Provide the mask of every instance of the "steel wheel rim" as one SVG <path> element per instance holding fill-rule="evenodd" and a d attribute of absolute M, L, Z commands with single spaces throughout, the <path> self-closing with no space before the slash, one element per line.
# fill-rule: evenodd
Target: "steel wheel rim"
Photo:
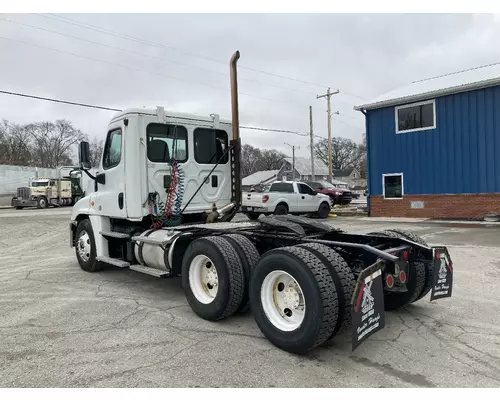
<path fill-rule="evenodd" d="M 189 282 L 192 293 L 198 301 L 204 304 L 210 304 L 215 298 L 218 291 L 219 283 L 217 271 L 214 264 L 210 258 L 204 255 L 196 255 L 190 263 L 189 274 Z"/>
<path fill-rule="evenodd" d="M 81 259 L 85 262 L 89 261 L 91 250 L 90 237 L 86 231 L 82 231 L 78 239 L 78 252 Z"/>
<path fill-rule="evenodd" d="M 281 270 L 276 270 L 269 273 L 262 282 L 261 289 L 261 303 L 264 311 L 269 321 L 277 328 L 283 331 L 292 331 L 298 329 L 302 324 L 304 320 L 306 308 L 304 295 L 300 286 L 293 276 L 286 272 Z"/>

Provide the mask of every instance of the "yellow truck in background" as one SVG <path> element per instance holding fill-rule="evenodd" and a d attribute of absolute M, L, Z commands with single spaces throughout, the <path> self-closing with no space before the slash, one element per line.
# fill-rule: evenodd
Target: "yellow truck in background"
<path fill-rule="evenodd" d="M 86 186 L 83 181 L 82 171 L 78 167 L 70 166 L 66 166 L 58 168 L 57 178 L 36 178 L 31 180 L 29 187 L 21 187 L 17 188 L 17 194 L 12 200 L 11 205 L 17 209 L 22 209 L 25 207 L 36 207 L 40 209 L 48 208 L 50 206 L 72 206 L 81 198 L 85 196 L 85 190 Z M 62 173 L 69 168 L 69 172 Z"/>

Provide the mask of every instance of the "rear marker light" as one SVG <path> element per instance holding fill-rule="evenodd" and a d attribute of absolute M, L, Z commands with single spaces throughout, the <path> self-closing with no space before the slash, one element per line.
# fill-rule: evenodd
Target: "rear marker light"
<path fill-rule="evenodd" d="M 404 259 L 407 260 L 408 260 L 408 251 L 404 251 L 403 254 Z"/>
<path fill-rule="evenodd" d="M 404 271 L 400 271 L 399 276 L 399 280 L 400 278 L 401 283 L 405 283 L 406 281 L 406 273 Z"/>
<path fill-rule="evenodd" d="M 387 275 L 386 278 L 386 284 L 388 288 L 392 288 L 394 284 L 394 279 L 392 275 Z"/>

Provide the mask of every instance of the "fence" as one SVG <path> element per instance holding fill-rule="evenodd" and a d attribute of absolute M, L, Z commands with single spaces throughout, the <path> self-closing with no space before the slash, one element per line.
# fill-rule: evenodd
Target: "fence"
<path fill-rule="evenodd" d="M 57 169 L 42 168 L 10 165 L 0 165 L 0 197 L 11 197 L 15 195 L 18 187 L 25 186 L 29 186 L 30 179 L 37 178 L 57 178 Z"/>

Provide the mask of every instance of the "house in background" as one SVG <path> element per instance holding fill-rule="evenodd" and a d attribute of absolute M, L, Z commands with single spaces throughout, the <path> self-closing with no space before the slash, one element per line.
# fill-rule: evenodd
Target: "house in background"
<path fill-rule="evenodd" d="M 312 180 L 312 170 L 311 159 L 298 157 L 295 157 L 295 180 Z M 285 158 L 283 165 L 278 175 L 280 181 L 285 177 L 288 181 L 293 179 L 293 158 Z M 314 162 L 315 176 L 315 180 L 328 180 L 328 168 L 321 160 L 315 159 Z"/>
<path fill-rule="evenodd" d="M 363 191 L 366 187 L 366 179 L 363 179 L 359 170 L 355 167 L 351 167 L 345 169 L 333 170 L 333 178 L 339 180 L 343 181 L 348 183 L 349 188 L 353 189 L 358 187 L 357 191 Z"/>
<path fill-rule="evenodd" d="M 278 174 L 280 170 L 269 170 L 265 171 L 259 171 L 242 179 L 242 191 L 249 191 L 253 188 L 254 190 L 259 192 L 264 190 L 270 184 L 278 179 Z"/>
<path fill-rule="evenodd" d="M 366 125 L 369 210 L 371 216 L 456 218 L 480 219 L 488 212 L 500 213 L 500 64 L 445 75 L 415 82 L 378 97 L 367 103 L 354 107 L 365 114 Z"/>

